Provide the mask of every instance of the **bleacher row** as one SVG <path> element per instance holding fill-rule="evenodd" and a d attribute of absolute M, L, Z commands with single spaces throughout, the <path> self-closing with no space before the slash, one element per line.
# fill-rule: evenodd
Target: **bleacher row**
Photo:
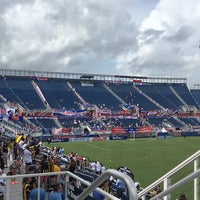
<path fill-rule="evenodd" d="M 195 90 L 190 91 L 185 83 L 150 83 L 134 84 L 130 82 L 116 83 L 110 83 L 103 81 L 97 81 L 91 80 L 89 85 L 87 84 L 83 84 L 83 80 L 50 78 L 52 79 L 39 80 L 28 77 L 5 76 L 7 77 L 0 77 L 0 93 L 1 97 L 0 100 L 2 107 L 6 102 L 2 99 L 7 99 L 7 101 L 16 103 L 22 106 L 23 109 L 27 111 L 34 110 L 44 110 L 48 108 L 54 109 L 75 110 L 80 110 L 82 106 L 94 105 L 100 109 L 108 109 L 114 112 L 121 112 L 123 104 L 132 105 L 136 106 L 139 110 L 139 112 L 158 111 L 162 109 L 168 109 L 174 112 L 183 110 L 183 108 L 192 108 L 195 110 L 199 110 L 200 106 L 200 92 Z M 80 117 L 64 119 L 59 119 L 60 124 L 64 127 L 73 127 L 78 128 L 80 123 L 88 122 L 93 129 L 105 128 L 104 125 L 109 123 L 128 128 L 130 126 L 135 127 L 139 126 L 145 121 L 140 118 L 130 120 L 126 118 L 118 120 L 114 119 L 104 119 L 99 122 L 93 120 L 90 115 L 86 118 Z M 157 118 L 153 117 L 148 117 L 146 121 L 150 125 L 154 125 L 158 126 L 167 123 L 174 127 L 179 128 L 185 125 L 198 126 L 200 125 L 200 120 L 192 116 L 184 118 L 176 119 L 172 117 L 161 117 Z M 29 119 L 37 127 L 47 128 L 58 127 L 54 120 L 46 118 Z M 19 120 L 17 123 L 23 127 L 27 126 L 27 122 Z M 45 100 L 41 97 L 33 84 L 37 85 Z"/>

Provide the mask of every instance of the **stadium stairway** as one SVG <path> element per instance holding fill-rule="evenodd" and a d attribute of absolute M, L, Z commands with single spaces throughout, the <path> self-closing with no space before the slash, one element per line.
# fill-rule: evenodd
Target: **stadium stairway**
<path fill-rule="evenodd" d="M 128 104 L 121 98 L 113 91 L 112 90 L 109 86 L 104 83 L 103 85 L 104 87 L 105 88 L 117 99 L 123 104 Z"/>
<path fill-rule="evenodd" d="M 166 109 L 164 107 L 151 98 L 146 94 L 139 89 L 139 88 L 134 85 L 132 86 L 141 94 L 150 101 L 154 104 L 159 108 L 162 109 Z"/>
<path fill-rule="evenodd" d="M 72 86 L 68 80 L 67 84 L 68 86 L 73 92 L 81 102 L 85 105 L 88 103 L 78 94 L 78 93 Z"/>
<path fill-rule="evenodd" d="M 31 82 L 36 92 L 40 98 L 43 103 L 44 106 L 48 109 L 50 109 L 50 105 L 49 104 L 45 98 L 42 92 L 36 82 L 32 80 Z"/>
<path fill-rule="evenodd" d="M 172 86 L 170 86 L 171 91 L 175 94 L 175 95 L 181 102 L 186 108 L 187 106 L 187 104 L 185 102 L 178 94 Z"/>

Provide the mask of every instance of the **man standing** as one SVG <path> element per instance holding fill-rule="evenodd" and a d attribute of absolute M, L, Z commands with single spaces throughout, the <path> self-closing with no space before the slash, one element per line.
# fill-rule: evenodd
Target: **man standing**
<path fill-rule="evenodd" d="M 24 151 L 24 161 L 26 165 L 26 173 L 28 173 L 30 165 L 32 164 L 32 154 L 28 145 L 27 145 Z"/>
<path fill-rule="evenodd" d="M 56 184 L 54 190 L 50 192 L 49 196 L 49 200 L 62 200 L 62 199 L 61 195 L 63 191 L 63 187 L 62 183 L 58 183 L 60 184 Z"/>

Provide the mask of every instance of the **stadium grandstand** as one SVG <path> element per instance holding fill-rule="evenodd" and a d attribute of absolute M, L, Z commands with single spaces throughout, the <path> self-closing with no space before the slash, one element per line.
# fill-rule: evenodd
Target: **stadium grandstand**
<path fill-rule="evenodd" d="M 63 187 L 65 180 L 55 188 L 53 184 L 58 177 L 62 180 L 62 174 L 55 174 L 60 171 L 69 171 L 69 180 L 72 187 L 68 189 L 67 196 L 63 196 L 61 200 L 68 199 L 75 199 L 83 191 L 90 191 L 90 186 L 85 189 L 87 184 L 84 180 L 82 186 L 74 192 L 74 183 L 77 177 L 90 182 L 95 182 L 104 169 L 102 165 L 96 162 L 86 165 L 87 159 L 74 154 L 64 155 L 61 149 L 50 149 L 44 146 L 44 142 L 64 142 L 87 141 L 118 140 L 123 140 L 131 138 L 168 138 L 182 136 L 199 136 L 200 130 L 200 87 L 190 90 L 187 85 L 187 79 L 183 78 L 168 78 L 133 76 L 107 75 L 69 73 L 0 69 L 0 116 L 1 130 L 2 154 L 4 157 L 5 166 L 9 165 L 4 154 L 9 153 L 5 150 L 11 143 L 18 154 L 12 156 L 14 161 L 21 162 L 19 155 L 27 153 L 27 158 L 32 146 L 36 154 L 33 168 L 31 160 L 25 161 L 25 165 L 24 173 L 35 174 L 33 173 L 57 172 L 48 178 L 49 173 L 29 180 L 28 176 L 23 177 L 23 186 L 32 189 L 37 188 L 40 194 L 47 191 L 39 191 L 37 181 L 40 180 L 44 187 L 48 188 L 48 196 L 53 191 L 57 192 L 61 186 Z M 131 171 L 125 167 L 121 167 L 120 171 L 126 172 L 125 180 L 116 179 L 116 182 L 104 182 L 101 188 L 108 187 L 107 193 L 112 188 L 112 194 L 118 199 L 134 199 L 136 196 L 135 191 L 130 192 L 124 191 L 125 186 L 121 187 L 125 183 L 130 183 L 129 179 L 134 180 L 134 176 Z M 22 178 L 20 175 L 15 179 L 11 177 L 11 187 L 0 193 L 4 194 L 4 199 L 12 199 L 10 189 L 21 198 L 22 192 L 18 194 L 17 184 Z M 13 162 L 9 169 L 9 176 L 18 174 L 13 170 L 20 170 Z M 30 193 L 23 188 L 23 199 L 31 198 Z M 75 170 L 73 164 L 74 160 L 81 162 L 82 164 L 79 168 Z M 57 166 L 62 170 L 50 170 L 50 165 Z M 147 192 L 144 199 L 148 199 L 152 198 L 151 193 Z M 37 168 L 37 164 L 43 162 L 43 168 Z M 93 191 L 93 197 L 88 196 L 87 199 L 94 199 L 95 193 Z M 53 182 L 49 185 L 46 187 L 47 181 Z M 92 167 L 86 172 L 85 168 Z M 137 183 L 135 187 L 139 190 Z M 108 195 L 108 198 L 115 198 Z M 82 166 L 85 167 L 83 172 Z"/>

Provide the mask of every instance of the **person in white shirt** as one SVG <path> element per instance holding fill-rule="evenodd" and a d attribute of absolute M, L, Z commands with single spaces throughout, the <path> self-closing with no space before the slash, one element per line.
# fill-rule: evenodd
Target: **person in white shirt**
<path fill-rule="evenodd" d="M 29 168 L 32 163 L 32 154 L 29 148 L 29 146 L 26 146 L 25 150 L 24 151 L 24 161 L 26 165 L 26 174 L 28 172 Z"/>
<path fill-rule="evenodd" d="M 94 171 L 96 170 L 96 165 L 94 161 L 93 160 L 90 164 L 91 169 Z"/>
<path fill-rule="evenodd" d="M 96 173 L 99 174 L 100 174 L 101 170 L 101 165 L 99 161 L 97 161 L 96 164 Z"/>
<path fill-rule="evenodd" d="M 24 140 L 22 140 L 19 142 L 19 146 L 22 150 L 22 148 L 24 144 Z"/>
<path fill-rule="evenodd" d="M 101 174 L 105 173 L 106 169 L 105 166 L 102 166 L 101 169 Z"/>

